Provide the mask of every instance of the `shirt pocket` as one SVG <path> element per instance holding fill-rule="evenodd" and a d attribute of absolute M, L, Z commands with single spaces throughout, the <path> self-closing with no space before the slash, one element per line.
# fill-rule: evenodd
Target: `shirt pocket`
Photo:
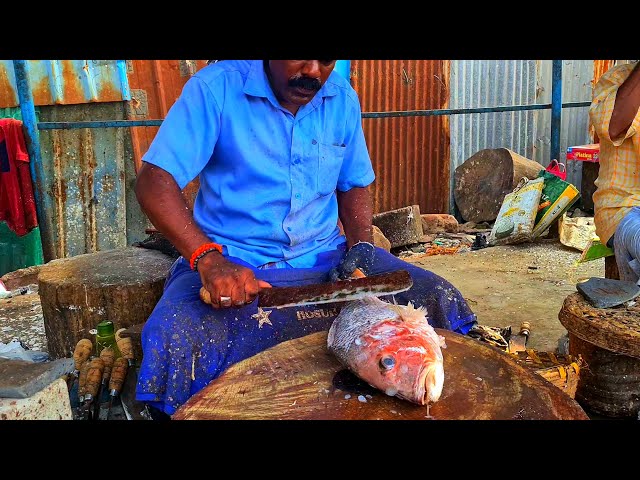
<path fill-rule="evenodd" d="M 317 191 L 320 196 L 324 196 L 332 194 L 336 189 L 337 184 L 345 153 L 346 147 L 343 145 L 337 145 L 318 142 L 318 161 L 317 184 Z"/>

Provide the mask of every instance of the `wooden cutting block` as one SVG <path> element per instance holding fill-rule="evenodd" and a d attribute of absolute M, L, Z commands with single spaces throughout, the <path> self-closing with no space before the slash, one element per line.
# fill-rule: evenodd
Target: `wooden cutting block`
<path fill-rule="evenodd" d="M 327 348 L 327 332 L 320 332 L 282 343 L 234 365 L 190 399 L 171 417 L 178 420 L 187 419 L 333 419 L 337 420 L 394 419 L 426 420 L 431 419 L 589 419 L 579 404 L 555 386 L 532 371 L 518 364 L 512 356 L 467 337 L 448 331 L 436 329 L 439 334 L 445 337 L 447 348 L 443 349 L 445 378 L 443 391 L 440 400 L 428 408 L 395 397 L 391 397 L 361 381 L 343 367 Z"/>

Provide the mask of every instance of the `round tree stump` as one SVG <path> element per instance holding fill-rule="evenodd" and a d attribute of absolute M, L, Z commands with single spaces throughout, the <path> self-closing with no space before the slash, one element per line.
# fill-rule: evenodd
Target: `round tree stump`
<path fill-rule="evenodd" d="M 465 221 L 478 223 L 492 221 L 496 219 L 503 201 L 506 194 L 511 193 L 523 176 L 532 179 L 537 177 L 540 171 L 545 169 L 542 165 L 505 148 L 481 150 L 467 159 L 464 163 L 457 167 L 454 174 L 454 198 L 460 212 Z"/>
<path fill-rule="evenodd" d="M 164 282 L 174 260 L 162 253 L 144 248 L 129 247 L 124 249 L 109 250 L 52 261 L 42 266 L 38 278 L 38 282 L 49 354 L 52 359 L 72 356 L 76 343 L 82 338 L 88 338 L 94 341 L 94 336 L 88 332 L 99 323 L 108 320 L 112 321 L 116 329 L 144 323 L 149 316 L 162 294 Z"/>
<path fill-rule="evenodd" d="M 566 298 L 559 314 L 559 320 L 569 333 L 569 354 L 574 355 L 581 355 L 586 364 L 580 375 L 575 398 L 579 403 L 595 413 L 609 417 L 636 417 L 640 409 L 640 306 L 599 309 L 594 307 L 579 293 L 573 293 Z"/>
<path fill-rule="evenodd" d="M 396 397 L 391 397 L 361 381 L 342 366 L 326 346 L 328 332 L 320 332 L 282 343 L 234 365 L 192 397 L 173 414 L 172 419 L 330 419 L 341 420 L 388 419 L 401 420 L 454 419 L 589 419 L 577 402 L 537 374 L 519 364 L 510 355 L 470 338 L 448 331 L 436 329 L 445 339 L 447 347 L 443 350 L 445 375 L 444 388 L 439 401 L 429 407 L 416 405 Z"/>

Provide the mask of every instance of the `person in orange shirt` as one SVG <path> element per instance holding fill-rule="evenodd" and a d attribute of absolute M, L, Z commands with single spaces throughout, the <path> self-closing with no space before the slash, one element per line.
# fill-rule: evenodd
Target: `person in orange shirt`
<path fill-rule="evenodd" d="M 621 280 L 632 281 L 640 284 L 640 98 L 640 60 L 633 63 L 616 65 L 607 71 L 596 84 L 590 109 L 590 119 L 600 140 L 599 175 L 595 182 L 597 189 L 593 196 L 594 204 L 596 232 L 602 242 L 614 249 Z"/>

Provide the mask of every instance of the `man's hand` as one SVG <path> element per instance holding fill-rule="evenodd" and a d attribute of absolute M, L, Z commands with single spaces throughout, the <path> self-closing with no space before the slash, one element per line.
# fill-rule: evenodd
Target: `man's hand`
<path fill-rule="evenodd" d="M 239 307 L 253 302 L 262 288 L 272 288 L 269 283 L 256 279 L 252 270 L 227 260 L 220 254 L 213 252 L 204 256 L 198 263 L 198 268 L 203 285 L 211 296 L 211 303 L 214 308 L 227 308 L 232 306 Z"/>
<path fill-rule="evenodd" d="M 344 280 L 350 278 L 356 269 L 360 269 L 365 275 L 369 275 L 375 258 L 375 248 L 373 244 L 366 242 L 358 242 L 349 249 L 341 260 L 337 267 L 333 268 L 330 272 L 330 277 L 331 281 Z"/>

